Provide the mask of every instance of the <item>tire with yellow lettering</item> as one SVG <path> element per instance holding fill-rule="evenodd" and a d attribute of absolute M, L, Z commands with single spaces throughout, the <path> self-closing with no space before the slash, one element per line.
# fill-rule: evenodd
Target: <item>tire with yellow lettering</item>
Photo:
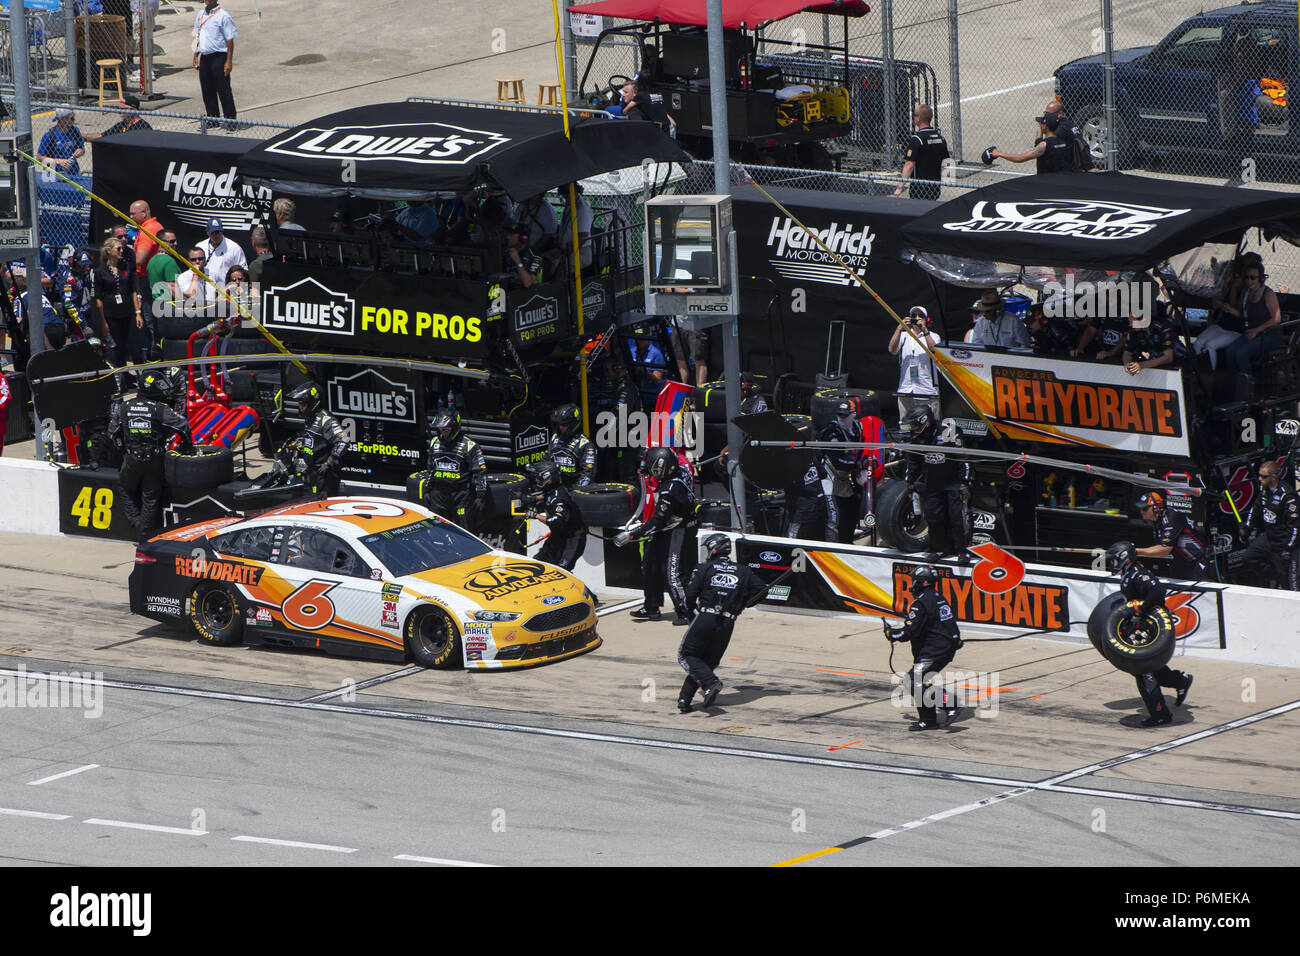
<path fill-rule="evenodd" d="M 431 472 L 426 470 L 410 474 L 406 481 L 406 497 L 408 501 L 424 505 L 423 490 L 427 487 L 426 483 L 431 477 Z"/>
<path fill-rule="evenodd" d="M 404 642 L 407 653 L 418 663 L 427 668 L 452 668 L 462 664 L 459 634 L 455 624 L 445 612 L 438 607 L 426 604 L 418 607 L 407 617 L 404 630 Z"/>
<path fill-rule="evenodd" d="M 799 435 L 799 440 L 812 441 L 815 436 L 812 419 L 809 415 L 795 414 L 786 414 L 781 416 L 796 429 Z"/>
<path fill-rule="evenodd" d="M 732 509 L 728 501 L 717 499 L 708 499 L 700 502 L 697 507 L 695 517 L 700 526 L 707 524 L 715 528 L 731 528 Z"/>
<path fill-rule="evenodd" d="M 1175 650 L 1175 622 L 1171 613 L 1163 606 L 1157 606 L 1148 617 L 1137 614 L 1141 602 L 1127 600 L 1121 593 L 1115 593 L 1104 598 L 1094 609 L 1089 618 L 1087 629 L 1090 641 L 1107 660 L 1120 670 L 1135 676 L 1156 671 L 1168 664 Z"/>
<path fill-rule="evenodd" d="M 488 473 L 487 478 L 487 489 L 486 518 L 507 518 L 511 516 L 511 501 L 518 497 L 528 489 L 529 481 L 524 475 L 516 473 Z"/>
<path fill-rule="evenodd" d="M 205 643 L 221 646 L 228 646 L 240 643 L 243 631 L 243 624 L 239 600 L 230 589 L 219 583 L 203 582 L 196 586 L 191 594 L 189 604 L 189 618 L 200 639 Z"/>
<path fill-rule="evenodd" d="M 876 489 L 874 500 L 874 514 L 881 539 L 884 544 L 902 551 L 913 552 L 927 551 L 928 547 L 928 530 L 924 515 L 917 513 L 905 482 L 897 479 L 886 479 Z"/>
<path fill-rule="evenodd" d="M 220 446 L 199 445 L 189 452 L 178 449 L 168 450 L 164 456 L 164 479 L 169 486 L 191 489 L 213 488 L 234 479 L 233 450 Z"/>

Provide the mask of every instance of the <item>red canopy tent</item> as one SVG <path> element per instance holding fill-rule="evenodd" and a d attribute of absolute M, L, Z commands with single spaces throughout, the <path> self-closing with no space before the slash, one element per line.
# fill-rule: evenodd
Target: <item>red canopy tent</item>
<path fill-rule="evenodd" d="M 722 0 L 722 18 L 724 28 L 754 28 L 764 23 L 780 20 L 802 12 L 860 18 L 871 10 L 863 0 L 832 0 L 820 2 L 805 0 Z M 568 6 L 570 12 L 681 25 L 707 26 L 706 0 L 598 0 L 598 2 Z"/>

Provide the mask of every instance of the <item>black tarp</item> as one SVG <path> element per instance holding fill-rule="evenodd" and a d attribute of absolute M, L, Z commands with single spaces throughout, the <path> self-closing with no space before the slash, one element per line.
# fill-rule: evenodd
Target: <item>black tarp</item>
<path fill-rule="evenodd" d="M 296 195 L 351 196 L 389 200 L 412 200 L 484 186 L 502 189 L 514 199 L 524 199 L 565 183 L 618 169 L 640 165 L 643 160 L 689 162 L 689 157 L 653 123 L 594 118 L 571 120 L 572 140 L 565 139 L 561 114 L 419 102 L 396 102 L 355 108 L 334 113 L 273 136 L 248 151 L 238 162 L 242 182 Z"/>
<path fill-rule="evenodd" d="M 1236 244 L 1244 232 L 1258 225 L 1267 236 L 1300 237 L 1300 194 L 1210 185 L 1113 173 L 1084 174 L 1056 173 L 1011 178 L 983 188 L 966 192 L 917 218 L 903 230 L 904 242 L 920 256 L 951 256 L 1029 266 L 1122 270 L 1144 269 L 1210 240 Z"/>
<path fill-rule="evenodd" d="M 742 362 L 757 372 L 796 372 L 807 381 L 824 368 L 830 322 L 845 321 L 844 365 L 856 386 L 892 391 L 897 386 L 898 362 L 886 349 L 896 324 L 882 307 L 753 186 L 738 186 L 733 193 L 733 216 L 737 234 L 742 303 Z M 917 267 L 900 261 L 902 229 L 913 219 L 938 207 L 938 203 L 885 196 L 863 196 L 804 189 L 768 188 L 768 192 L 837 253 L 901 316 L 917 304 L 931 312 L 936 332 L 959 338 L 968 326 L 969 292 L 942 286 Z"/>
<path fill-rule="evenodd" d="M 175 230 L 183 248 L 206 238 L 206 224 L 212 216 L 221 220 L 227 234 L 251 256 L 248 234 L 253 225 L 270 217 L 271 190 L 239 186 L 235 165 L 252 141 L 217 135 L 147 130 L 114 135 L 95 142 L 94 193 L 125 213 L 134 200 L 146 200 L 163 227 Z M 327 199 L 299 199 L 296 220 L 307 228 L 326 229 L 335 203 Z M 97 245 L 120 219 L 96 203 L 92 207 L 91 241 Z"/>

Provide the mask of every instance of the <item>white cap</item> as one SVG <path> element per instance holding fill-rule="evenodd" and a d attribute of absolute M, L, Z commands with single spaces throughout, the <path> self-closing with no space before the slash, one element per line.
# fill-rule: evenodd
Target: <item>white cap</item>
<path fill-rule="evenodd" d="M 928 318 L 928 312 L 923 306 L 915 305 L 909 311 L 909 315 L 915 315 L 919 313 L 922 317 Z"/>

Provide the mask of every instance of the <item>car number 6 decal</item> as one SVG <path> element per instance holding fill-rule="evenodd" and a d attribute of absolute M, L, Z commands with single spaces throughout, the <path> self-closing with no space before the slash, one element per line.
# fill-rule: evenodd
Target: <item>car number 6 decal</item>
<path fill-rule="evenodd" d="M 321 510 L 306 513 L 310 516 L 349 516 L 398 517 L 406 513 L 405 509 L 396 505 L 370 501 L 340 501 L 331 503 Z"/>
<path fill-rule="evenodd" d="M 976 587 L 983 593 L 997 594 L 1012 590 L 1023 581 L 1025 573 L 1025 565 L 1020 559 L 992 543 L 986 543 L 968 548 L 982 559 L 972 568 L 972 578 Z"/>
<path fill-rule="evenodd" d="M 287 597 L 281 607 L 285 620 L 294 627 L 312 631 L 322 628 L 333 620 L 335 613 L 335 607 L 332 601 L 325 595 L 336 586 L 338 582 L 314 580 L 302 586 Z"/>

